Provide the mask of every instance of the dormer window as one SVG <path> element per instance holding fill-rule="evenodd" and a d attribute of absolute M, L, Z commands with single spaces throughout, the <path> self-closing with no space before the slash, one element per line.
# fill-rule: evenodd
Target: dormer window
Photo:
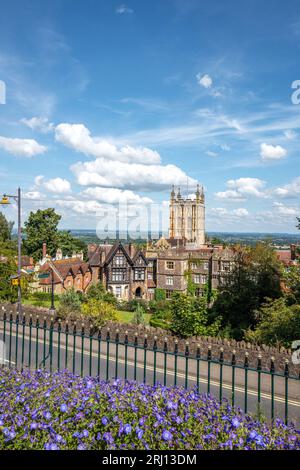
<path fill-rule="evenodd" d="M 114 259 L 114 262 L 116 266 L 124 266 L 125 262 L 124 256 L 122 255 L 116 255 Z"/>

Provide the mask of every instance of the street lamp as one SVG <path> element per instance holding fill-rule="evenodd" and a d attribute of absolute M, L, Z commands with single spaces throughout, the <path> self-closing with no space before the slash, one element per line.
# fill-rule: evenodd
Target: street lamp
<path fill-rule="evenodd" d="M 3 196 L 0 202 L 0 205 L 9 205 L 10 203 L 10 198 L 15 200 L 17 202 L 18 210 L 18 277 L 18 312 L 20 316 L 22 312 L 22 304 L 21 281 L 21 245 L 22 241 L 21 226 L 21 190 L 22 189 L 18 188 L 17 193 L 17 195 L 11 195 L 3 194 Z"/>

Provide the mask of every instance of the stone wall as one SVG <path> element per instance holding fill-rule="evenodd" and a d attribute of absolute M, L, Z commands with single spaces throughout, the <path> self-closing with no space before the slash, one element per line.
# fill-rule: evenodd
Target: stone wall
<path fill-rule="evenodd" d="M 211 346 L 212 358 L 217 360 L 220 356 L 220 348 L 223 348 L 224 360 L 230 362 L 232 358 L 232 351 L 236 350 L 236 362 L 239 366 L 244 364 L 245 354 L 247 351 L 250 367 L 257 368 L 257 363 L 258 355 L 261 355 L 262 368 L 265 370 L 270 370 L 271 357 L 274 357 L 275 369 L 278 373 L 284 371 L 286 361 L 288 361 L 289 371 L 290 375 L 296 376 L 300 376 L 300 366 L 292 365 L 291 358 L 292 351 L 288 349 L 271 347 L 264 345 L 260 346 L 242 341 L 229 340 L 213 337 L 191 337 L 187 340 L 181 337 L 176 336 L 166 330 L 149 326 L 127 324 L 115 322 L 108 322 L 101 330 L 101 337 L 105 338 L 109 327 L 111 339 L 114 340 L 118 330 L 120 341 L 123 341 L 127 331 L 129 342 L 133 343 L 137 333 L 138 344 L 142 345 L 146 334 L 149 347 L 152 347 L 155 336 L 157 340 L 158 349 L 164 349 L 165 339 L 167 343 L 168 351 L 174 351 L 175 342 L 178 341 L 178 349 L 181 354 L 185 352 L 187 341 L 189 346 L 190 355 L 195 355 L 199 344 L 201 356 L 207 358 L 208 348 Z M 49 327 L 52 316 L 47 309 L 39 307 L 29 306 L 23 306 L 23 311 L 28 322 L 31 314 L 34 324 L 38 314 L 40 325 L 45 319 Z M 0 317 L 3 318 L 3 307 L 7 314 L 13 313 L 14 319 L 17 309 L 16 305 L 8 304 L 0 304 Z M 82 326 L 82 317 L 78 317 L 77 322 L 77 332 Z M 86 319 L 83 324 L 87 333 L 89 332 L 89 323 Z M 57 326 L 59 320 L 54 316 L 54 325 Z M 72 319 L 69 323 L 69 327 L 72 332 Z M 65 321 L 61 322 L 62 329 L 64 329 Z M 99 333 L 94 329 L 93 334 Z"/>

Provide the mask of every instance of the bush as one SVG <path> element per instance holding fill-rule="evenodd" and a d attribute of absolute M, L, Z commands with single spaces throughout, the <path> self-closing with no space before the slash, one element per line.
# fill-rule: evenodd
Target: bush
<path fill-rule="evenodd" d="M 154 292 L 154 297 L 156 301 L 161 301 L 166 300 L 166 293 L 165 289 L 157 288 L 156 288 Z"/>
<path fill-rule="evenodd" d="M 245 334 L 245 338 L 247 341 L 276 346 L 290 347 L 293 340 L 300 338 L 300 305 L 295 304 L 291 306 L 286 305 L 285 299 L 282 298 L 274 300 L 269 299 L 256 313 L 258 324 L 254 330 L 248 329 Z"/>
<path fill-rule="evenodd" d="M 68 317 L 74 317 L 79 316 L 77 315 L 81 313 L 81 303 L 82 297 L 77 291 L 76 293 L 74 289 L 70 289 L 63 293 L 60 297 L 60 304 L 57 310 L 57 314 L 60 318 L 64 319 Z"/>
<path fill-rule="evenodd" d="M 92 298 L 83 303 L 81 310 L 83 315 L 96 327 L 101 328 L 108 321 L 118 321 L 119 319 L 118 313 L 114 306 L 110 303 L 95 299 Z"/>
<path fill-rule="evenodd" d="M 134 317 L 133 315 L 132 323 L 138 325 L 145 325 L 144 312 L 144 311 L 141 305 L 139 304 L 138 304 L 134 312 Z"/>
<path fill-rule="evenodd" d="M 117 302 L 117 300 L 115 296 L 110 292 L 106 291 L 103 285 L 99 281 L 99 283 L 91 285 L 86 294 L 85 298 L 88 300 L 92 299 L 106 302 L 116 306 Z"/>
<path fill-rule="evenodd" d="M 206 299 L 202 297 L 198 298 L 193 297 L 180 293 L 174 293 L 171 301 L 172 319 L 170 328 L 176 333 L 185 337 L 196 335 L 199 336 L 215 336 L 218 334 L 220 327 L 220 320 L 216 319 L 212 324 L 208 325 L 207 303 Z"/>
<path fill-rule="evenodd" d="M 42 371 L 32 372 L 25 370 L 21 373 L 13 369 L 0 369 L 0 449 L 11 450 L 64 450 L 134 450 L 139 449 L 170 450 L 202 449 L 206 450 L 225 449 L 261 450 L 266 449 L 300 449 L 300 435 L 293 425 L 286 426 L 279 419 L 272 427 L 243 414 L 240 409 L 234 409 L 224 400 L 222 404 L 209 395 L 200 396 L 192 390 L 185 390 L 179 387 L 152 386 L 129 381 L 114 380 L 110 382 L 102 382 L 97 378 L 81 378 L 67 372 L 58 372 L 51 374 Z"/>

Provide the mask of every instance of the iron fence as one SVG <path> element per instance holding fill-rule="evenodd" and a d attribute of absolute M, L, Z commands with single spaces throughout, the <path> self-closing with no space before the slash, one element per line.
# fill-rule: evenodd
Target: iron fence
<path fill-rule="evenodd" d="M 197 393 L 209 393 L 221 400 L 226 397 L 233 406 L 239 406 L 245 413 L 249 412 L 262 414 L 272 421 L 278 417 L 287 422 L 291 419 L 298 424 L 300 419 L 300 377 L 290 376 L 288 360 L 285 364 L 284 372 L 276 372 L 274 358 L 270 358 L 270 370 L 263 369 L 261 358 L 258 354 L 256 367 L 250 367 L 247 352 L 243 365 L 237 364 L 235 351 L 233 349 L 231 361 L 225 361 L 222 347 L 218 358 L 213 358 L 210 346 L 207 351 L 201 351 L 199 345 L 195 354 L 191 354 L 188 342 L 183 353 L 179 351 L 177 341 L 171 351 L 165 338 L 163 349 L 158 347 L 157 338 L 150 344 L 146 334 L 142 339 L 136 334 L 133 342 L 129 341 L 127 331 L 122 339 L 117 331 L 113 338 L 108 328 L 104 336 L 91 325 L 87 330 L 84 324 L 54 322 L 54 318 L 44 317 L 41 322 L 38 315 L 36 318 L 9 314 L 4 311 L 0 319 L 0 338 L 5 346 L 5 353 L 1 363 L 19 369 L 45 369 L 51 371 L 66 369 L 75 374 L 95 376 L 105 380 L 120 378 L 127 380 L 134 380 L 154 385 L 158 383 L 165 385 L 182 386 L 186 388 L 194 388 Z"/>

